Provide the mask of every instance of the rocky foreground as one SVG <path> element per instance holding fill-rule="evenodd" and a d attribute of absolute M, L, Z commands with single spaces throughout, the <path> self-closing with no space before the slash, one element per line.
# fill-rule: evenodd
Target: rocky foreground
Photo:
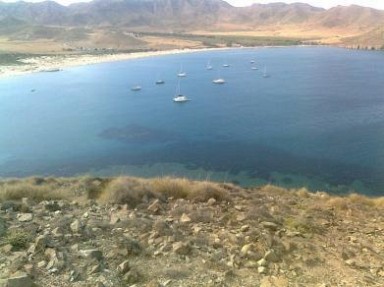
<path fill-rule="evenodd" d="M 166 178 L 153 179 L 123 178 L 108 179 L 94 178 L 56 179 L 50 178 L 31 178 L 22 180 L 11 180 L 0 182 L 0 286 L 17 287 L 46 286 L 146 286 L 150 287 L 209 286 L 324 286 L 384 286 L 384 200 L 380 198 L 369 198 L 354 194 L 343 197 L 331 196 L 323 192 L 311 193 L 305 190 L 288 190 L 272 186 L 254 189 L 244 189 L 231 185 Z"/>

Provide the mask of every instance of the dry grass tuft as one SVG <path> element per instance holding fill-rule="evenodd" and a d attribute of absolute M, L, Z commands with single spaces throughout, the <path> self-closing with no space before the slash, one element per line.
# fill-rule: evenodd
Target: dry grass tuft
<path fill-rule="evenodd" d="M 351 193 L 347 198 L 347 199 L 351 204 L 356 205 L 363 207 L 373 207 L 374 205 L 374 200 L 366 196 L 354 193 Z"/>
<path fill-rule="evenodd" d="M 266 185 L 261 187 L 260 190 L 263 193 L 277 195 L 283 195 L 287 193 L 287 189 L 276 186 L 274 185 L 268 184 Z"/>
<path fill-rule="evenodd" d="M 308 198 L 312 195 L 311 194 L 308 190 L 307 188 L 301 188 L 297 190 L 296 191 L 296 195 L 301 198 Z"/>
<path fill-rule="evenodd" d="M 20 200 L 23 198 L 28 198 L 37 202 L 45 200 L 54 200 L 63 199 L 67 197 L 69 194 L 62 190 L 58 184 L 54 183 L 42 183 L 42 182 L 29 179 L 24 179 L 26 180 L 12 181 L 3 183 L 0 187 L 0 201 L 15 200 Z"/>
<path fill-rule="evenodd" d="M 150 180 L 150 186 L 152 191 L 156 193 L 161 194 L 167 197 L 167 198 L 172 197 L 176 199 L 182 198 L 186 198 L 190 192 L 191 188 L 193 184 L 190 180 L 183 178 L 160 177 L 162 178 L 157 178 Z"/>
<path fill-rule="evenodd" d="M 384 208 L 384 197 L 377 197 L 379 198 L 372 199 L 374 203 L 375 207 L 382 209 Z"/>
<path fill-rule="evenodd" d="M 217 183 L 209 182 L 196 182 L 192 187 L 190 193 L 189 193 L 187 198 L 192 200 L 196 202 L 205 202 L 209 200 L 211 198 L 213 198 L 217 201 L 230 201 L 230 196 L 229 192 L 218 184 Z"/>
<path fill-rule="evenodd" d="M 155 198 L 159 196 L 152 191 L 151 190 L 147 180 L 133 177 L 119 177 L 112 180 L 105 188 L 103 192 L 100 197 L 101 200 L 105 202 L 120 204 L 127 204 L 133 208 L 143 202 L 147 201 L 151 198 Z"/>

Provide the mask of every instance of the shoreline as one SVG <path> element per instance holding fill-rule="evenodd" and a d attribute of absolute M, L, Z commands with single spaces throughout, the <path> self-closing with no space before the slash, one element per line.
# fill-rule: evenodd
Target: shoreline
<path fill-rule="evenodd" d="M 159 51 L 141 52 L 93 55 L 88 54 L 78 55 L 66 55 L 54 56 L 48 55 L 31 57 L 19 60 L 26 65 L 18 65 L 0 66 L 0 79 L 9 77 L 42 72 L 56 72 L 65 68 L 83 66 L 103 63 L 153 57 L 200 52 L 218 50 L 224 50 L 229 48 L 203 48 L 201 49 L 179 49 Z"/>
<path fill-rule="evenodd" d="M 255 47 L 233 47 L 211 48 L 185 49 L 177 49 L 158 51 L 135 52 L 127 53 L 107 54 L 93 55 L 89 54 L 69 55 L 53 55 L 33 56 L 20 60 L 25 65 L 10 65 L 0 66 L 0 79 L 29 74 L 43 72 L 57 72 L 62 70 L 65 68 L 91 65 L 103 63 L 145 58 L 162 56 L 212 51 L 221 51 L 231 49 L 247 49 L 252 48 L 256 49 L 269 48 L 281 48 L 287 46 L 257 46 Z M 294 47 L 312 47 L 315 45 L 298 45 Z"/>

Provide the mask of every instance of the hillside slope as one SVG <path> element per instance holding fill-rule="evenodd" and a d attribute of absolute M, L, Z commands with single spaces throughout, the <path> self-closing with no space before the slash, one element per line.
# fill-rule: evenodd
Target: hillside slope
<path fill-rule="evenodd" d="M 93 38 L 112 40 L 109 46 L 114 47 L 121 46 L 108 36 L 109 31 L 120 31 L 122 35 L 133 32 L 150 33 L 154 32 L 172 35 L 183 34 L 200 34 L 227 35 L 283 37 L 298 38 L 308 41 L 314 41 L 322 43 L 330 43 L 356 45 L 360 41 L 364 41 L 364 47 L 372 46 L 376 48 L 383 46 L 384 42 L 380 41 L 376 34 L 370 32 L 377 30 L 384 21 L 384 11 L 352 5 L 347 7 L 340 6 L 327 10 L 300 3 L 288 4 L 281 3 L 263 4 L 257 4 L 247 7 L 234 7 L 222 0 L 95 0 L 88 3 L 73 4 L 67 7 L 63 6 L 51 1 L 36 3 L 19 2 L 11 3 L 0 2 L 0 21 L 7 24 L 0 27 L 0 35 L 7 40 L 24 39 L 31 41 L 35 40 L 35 30 L 61 29 L 60 34 L 77 30 L 71 28 L 88 29 L 103 35 L 88 38 L 90 47 L 97 47 Z M 61 39 L 53 39 L 56 43 L 65 44 Z M 100 46 L 107 47 L 109 43 L 105 42 Z M 46 40 L 52 34 L 48 30 Z M 71 45 L 75 47 L 85 42 Z M 123 49 L 130 49 L 128 45 Z M 343 40 L 348 37 L 348 41 Z"/>
<path fill-rule="evenodd" d="M 300 286 L 316 287 L 325 286 L 384 286 L 384 235 L 383 198 L 369 198 L 354 194 L 344 197 L 332 196 L 322 192 L 310 193 L 304 189 L 298 190 L 288 190 L 272 186 L 253 189 L 242 189 L 233 185 L 168 178 L 145 179 L 121 177 L 112 178 L 33 178 L 0 182 L 0 285 L 31 287 L 33 282 L 38 286 L 101 286 L 108 287 L 131 286 L 144 287 L 243 286 L 279 287 Z"/>

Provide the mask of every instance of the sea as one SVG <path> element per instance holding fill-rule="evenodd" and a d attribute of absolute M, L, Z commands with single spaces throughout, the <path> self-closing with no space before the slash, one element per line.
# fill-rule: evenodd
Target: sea
<path fill-rule="evenodd" d="M 356 192 L 372 195 L 384 195 L 384 52 L 318 47 L 239 48 L 167 55 L 69 68 L 56 72 L 44 72 L 0 78 L 0 177 L 53 176 L 74 176 L 78 175 L 109 176 L 129 175 L 146 177 L 163 176 L 187 177 L 193 179 L 235 183 L 246 187 L 273 184 L 290 188 L 306 188 L 313 191 L 325 191 L 337 194 Z M 190 100 L 183 103 L 176 103 L 172 100 L 179 91 Z M 211 82 L 218 77 L 225 79 L 225 84 L 218 85 Z M 181 69 L 186 73 L 186 77 L 177 77 Z M 140 85 L 142 90 L 132 91 L 132 87 Z M 164 84 L 154 84 L 159 79 L 164 80 Z M 209 62 L 213 70 L 205 69 Z"/>

